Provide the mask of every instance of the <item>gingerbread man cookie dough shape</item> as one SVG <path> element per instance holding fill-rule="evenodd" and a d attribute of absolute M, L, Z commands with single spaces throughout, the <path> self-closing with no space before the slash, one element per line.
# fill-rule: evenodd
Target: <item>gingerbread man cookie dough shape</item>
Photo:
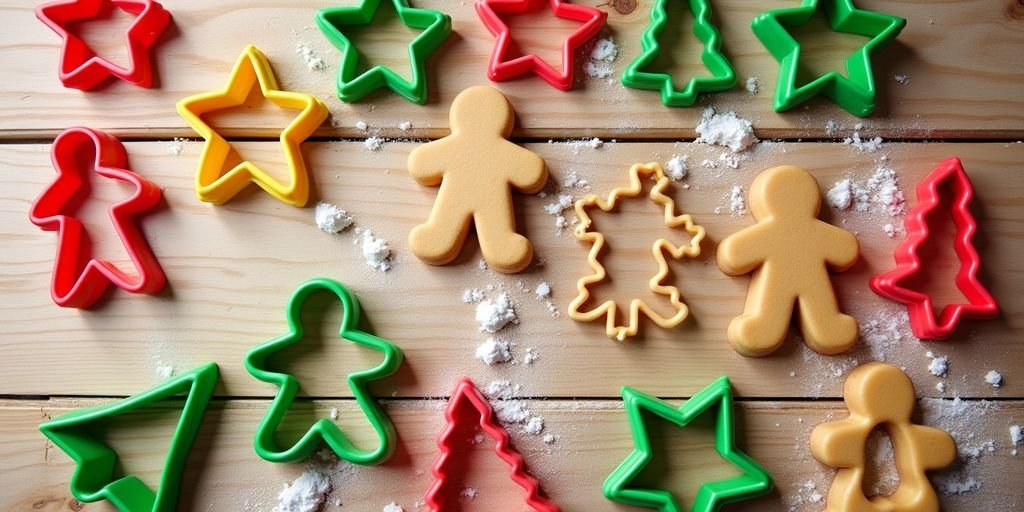
<path fill-rule="evenodd" d="M 939 512 L 938 498 L 924 471 L 943 468 L 952 463 L 956 455 L 955 441 L 947 432 L 936 428 L 913 424 L 910 419 L 916 403 L 913 385 L 909 377 L 896 367 L 882 363 L 868 363 L 854 370 L 844 383 L 844 400 L 851 415 L 846 419 L 819 424 L 812 432 L 810 440 L 811 453 L 824 464 L 838 469 L 827 497 L 826 512 Z M 865 471 L 865 447 L 872 430 L 883 425 L 890 436 L 899 477 L 899 488 L 889 496 L 866 497 L 863 490 Z"/>
<path fill-rule="evenodd" d="M 506 98 L 497 90 L 489 87 L 477 86 L 463 91 L 455 98 L 450 111 L 451 135 L 416 148 L 409 156 L 408 166 L 411 177 L 424 186 L 441 186 L 435 204 L 427 222 L 414 228 L 409 235 L 410 248 L 421 260 L 434 265 L 446 265 L 457 257 L 468 235 L 471 225 L 475 225 L 483 257 L 490 267 L 505 273 L 514 273 L 522 270 L 532 261 L 533 249 L 529 240 L 516 232 L 511 189 L 527 194 L 540 193 L 549 178 L 543 159 L 534 153 L 507 140 L 514 126 L 514 113 Z"/>
<path fill-rule="evenodd" d="M 858 326 L 855 319 L 840 312 L 830 280 L 829 269 L 844 272 L 856 263 L 859 253 L 859 243 L 852 233 L 818 220 L 822 196 L 817 181 L 806 171 L 796 166 L 781 166 L 766 170 L 755 178 L 750 188 L 749 201 L 751 212 L 758 223 L 724 239 L 717 249 L 718 266 L 728 275 L 736 276 L 753 272 L 744 312 L 729 324 L 728 339 L 736 351 L 747 356 L 767 356 L 783 343 L 796 305 L 804 340 L 814 351 L 824 354 L 836 354 L 850 349 L 858 337 Z"/>

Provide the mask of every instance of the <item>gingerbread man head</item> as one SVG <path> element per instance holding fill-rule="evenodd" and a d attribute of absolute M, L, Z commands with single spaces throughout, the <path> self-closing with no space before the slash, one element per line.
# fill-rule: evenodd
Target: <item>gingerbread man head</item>
<path fill-rule="evenodd" d="M 799 167 L 791 166 L 782 166 L 767 171 L 757 176 L 751 185 L 749 197 L 750 209 L 755 219 L 760 220 L 772 218 L 785 222 L 815 220 L 820 211 L 821 199 L 817 181 L 808 173 Z"/>
<path fill-rule="evenodd" d="M 468 89 L 459 94 L 453 102 L 449 115 L 452 135 L 478 135 L 486 137 L 499 137 L 505 140 L 510 136 L 514 126 L 514 112 L 505 96 L 496 89 L 484 86 L 476 86 Z"/>

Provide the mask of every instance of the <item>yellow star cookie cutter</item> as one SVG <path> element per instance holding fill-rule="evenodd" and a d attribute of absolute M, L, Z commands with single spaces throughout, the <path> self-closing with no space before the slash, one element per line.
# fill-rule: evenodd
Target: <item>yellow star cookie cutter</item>
<path fill-rule="evenodd" d="M 295 207 L 305 207 L 309 194 L 309 178 L 300 146 L 327 118 L 329 111 L 324 103 L 312 95 L 281 90 L 267 58 L 257 47 L 250 45 L 245 48 L 230 74 L 229 81 L 223 90 L 191 96 L 178 102 L 177 111 L 193 129 L 207 141 L 201 154 L 196 179 L 196 191 L 200 200 L 218 205 L 225 203 L 251 183 L 255 183 L 278 200 Z M 205 114 L 243 105 L 257 83 L 263 97 L 277 106 L 286 109 L 300 110 L 299 115 L 279 134 L 291 181 L 288 185 L 283 184 L 250 161 L 243 161 L 226 172 L 225 167 L 233 151 L 231 144 L 201 118 Z"/>
<path fill-rule="evenodd" d="M 575 202 L 574 208 L 579 221 L 573 233 L 579 241 L 593 243 L 588 255 L 588 262 L 594 273 L 583 277 L 577 283 L 578 296 L 569 304 L 568 317 L 581 322 L 592 322 L 606 315 L 606 334 L 621 341 L 638 333 L 640 311 L 662 328 L 673 328 L 685 320 L 689 312 L 688 306 L 682 302 L 679 288 L 661 283 L 670 273 L 665 253 L 670 254 L 676 260 L 686 257 L 694 258 L 700 255 L 700 244 L 706 235 L 704 227 L 695 224 L 689 214 L 675 215 L 675 201 L 664 193 L 670 182 L 659 163 L 634 164 L 629 171 L 630 186 L 613 189 L 606 200 L 596 194 L 590 194 Z M 628 325 L 617 325 L 616 318 L 618 306 L 613 300 L 607 300 L 588 312 L 580 309 L 590 298 L 589 285 L 602 281 L 607 277 L 607 273 L 600 261 L 600 254 L 605 244 L 605 236 L 597 231 L 590 231 L 592 220 L 586 210 L 595 206 L 605 212 L 610 212 L 617 208 L 619 198 L 637 198 L 642 194 L 644 176 L 650 176 L 657 182 L 648 194 L 651 200 L 664 207 L 664 224 L 670 228 L 683 227 L 691 236 L 689 244 L 679 247 L 664 239 L 659 239 L 653 243 L 652 254 L 658 265 L 658 271 L 649 281 L 650 290 L 656 294 L 667 296 L 675 311 L 671 317 L 664 317 L 648 305 L 643 299 L 635 298 L 630 302 Z"/>

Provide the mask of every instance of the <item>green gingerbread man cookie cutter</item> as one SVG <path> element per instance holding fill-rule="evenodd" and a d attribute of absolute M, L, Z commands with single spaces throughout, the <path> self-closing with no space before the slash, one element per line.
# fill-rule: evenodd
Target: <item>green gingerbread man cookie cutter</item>
<path fill-rule="evenodd" d="M 70 412 L 40 425 L 39 430 L 77 463 L 70 484 L 71 493 L 80 502 L 91 503 L 106 499 L 122 512 L 173 512 L 176 508 L 183 470 L 218 378 L 218 366 L 212 362 L 175 376 L 152 389 L 117 402 Z M 89 425 L 103 419 L 163 402 L 187 392 L 165 460 L 156 491 L 152 490 L 138 476 L 128 475 L 118 477 L 118 455 L 111 447 L 96 436 L 96 426 Z"/>
<path fill-rule="evenodd" d="M 717 512 L 722 505 L 753 498 L 770 492 L 773 487 L 772 478 L 763 467 L 735 446 L 733 403 L 731 385 L 728 377 L 722 376 L 677 408 L 659 399 L 629 387 L 623 387 L 622 392 L 625 408 L 633 434 L 635 450 L 604 481 L 603 492 L 608 499 L 627 504 L 656 509 L 662 512 L 680 512 L 684 510 L 669 490 L 631 486 L 653 457 L 653 450 L 644 417 L 645 412 L 684 428 L 696 417 L 717 407 L 715 422 L 715 450 L 727 461 L 739 468 L 743 474 L 735 477 L 704 483 L 700 486 L 690 512 Z"/>
<path fill-rule="evenodd" d="M 361 316 L 359 303 L 355 296 L 340 283 L 326 278 L 315 278 L 300 285 L 293 293 L 286 310 L 289 332 L 275 339 L 253 348 L 246 354 L 245 365 L 248 372 L 261 381 L 278 385 L 280 389 L 257 429 L 254 441 L 255 452 L 263 459 L 273 462 L 297 462 L 308 458 L 324 442 L 342 459 L 355 464 L 370 465 L 382 462 L 390 456 L 396 444 L 396 433 L 391 420 L 368 391 L 368 383 L 394 374 L 402 363 L 403 353 L 398 347 L 381 338 L 357 329 Z M 275 440 L 275 434 L 292 404 L 300 388 L 299 380 L 295 376 L 267 370 L 267 363 L 273 354 L 302 340 L 304 336 L 301 314 L 306 301 L 312 294 L 319 291 L 327 291 L 337 296 L 341 301 L 343 312 L 339 336 L 343 339 L 383 353 L 384 359 L 377 367 L 348 374 L 347 382 L 360 408 L 366 416 L 378 440 L 377 448 L 361 451 L 332 420 L 324 418 L 318 419 L 292 447 L 282 449 Z"/>
<path fill-rule="evenodd" d="M 406 0 L 391 0 L 400 21 L 409 28 L 423 30 L 408 46 L 411 80 L 407 80 L 392 70 L 382 65 L 376 65 L 358 74 L 360 61 L 363 57 L 358 50 L 343 32 L 343 27 L 371 25 L 381 3 L 389 0 L 361 0 L 358 5 L 320 9 L 316 14 L 316 23 L 325 37 L 341 51 L 342 55 L 337 76 L 337 96 L 344 102 L 354 102 L 385 86 L 414 104 L 425 104 L 428 99 L 426 72 L 426 60 L 445 42 L 452 30 L 451 16 L 439 11 L 411 7 Z"/>
<path fill-rule="evenodd" d="M 677 89 L 670 74 L 663 72 L 650 72 L 642 70 L 653 63 L 662 50 L 658 40 L 668 24 L 666 5 L 669 0 L 655 0 L 650 17 L 650 23 L 641 38 L 642 54 L 628 65 L 621 78 L 622 84 L 631 88 L 650 90 L 660 90 L 662 103 L 671 107 L 688 107 L 694 104 L 699 94 L 703 92 L 717 92 L 727 90 L 735 86 L 737 82 L 735 71 L 721 51 L 722 39 L 720 33 L 711 21 L 711 8 L 709 0 L 673 0 L 687 2 L 694 17 L 693 34 L 705 45 L 701 55 L 701 60 L 711 73 L 710 77 L 693 77 L 683 89 Z"/>
<path fill-rule="evenodd" d="M 870 56 L 880 48 L 895 40 L 906 25 L 906 20 L 900 17 L 858 9 L 851 0 L 803 0 L 800 6 L 767 11 L 755 17 L 751 26 L 754 33 L 780 65 L 773 110 L 779 113 L 793 108 L 822 93 L 852 115 L 863 117 L 875 111 L 877 94 Z M 831 30 L 859 35 L 869 38 L 868 42 L 846 59 L 847 77 L 836 71 L 831 71 L 802 85 L 797 86 L 801 47 L 787 30 L 807 23 L 822 4 Z"/>

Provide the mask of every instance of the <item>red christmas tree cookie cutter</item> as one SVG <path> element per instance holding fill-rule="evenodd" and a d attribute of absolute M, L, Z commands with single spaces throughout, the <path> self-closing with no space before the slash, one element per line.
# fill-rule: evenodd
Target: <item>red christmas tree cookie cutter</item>
<path fill-rule="evenodd" d="M 51 285 L 51 297 L 61 307 L 89 308 L 98 300 L 110 284 L 132 293 L 154 294 L 163 289 L 167 280 L 155 256 L 134 221 L 135 216 L 158 205 L 162 195 L 160 188 L 153 183 L 126 169 L 127 158 L 124 146 L 113 135 L 78 126 L 64 131 L 54 141 L 51 158 L 58 175 L 33 204 L 30 213 L 30 221 L 44 230 L 58 232 L 58 244 Z M 108 207 L 110 219 L 139 275 L 129 275 L 110 262 L 92 258 L 90 241 L 82 221 L 63 212 L 81 202 L 83 194 L 89 194 L 88 172 L 131 184 L 136 188 L 131 196 Z M 85 162 L 83 155 L 94 157 L 91 162 Z"/>
<path fill-rule="evenodd" d="M 36 17 L 59 35 L 63 42 L 59 67 L 59 78 L 65 87 L 86 91 L 95 87 L 110 77 L 116 77 L 144 88 L 153 87 L 154 74 L 150 50 L 170 23 L 171 15 L 161 4 L 153 0 L 62 0 L 41 5 L 36 8 Z M 68 25 L 97 18 L 112 7 L 137 16 L 125 34 L 129 63 L 127 67 L 123 67 L 99 56 L 79 37 L 68 30 Z"/>
<path fill-rule="evenodd" d="M 440 453 L 431 470 L 436 479 L 426 494 L 425 500 L 431 512 L 439 512 L 451 509 L 461 490 L 452 488 L 448 485 L 450 477 L 458 471 L 452 466 L 460 463 L 459 455 L 471 445 L 468 440 L 457 435 L 463 429 L 478 419 L 481 430 L 495 441 L 495 453 L 511 467 L 511 479 L 526 491 L 525 503 L 537 512 L 560 512 L 560 508 L 541 494 L 539 482 L 525 471 L 525 463 L 521 455 L 511 447 L 508 433 L 497 421 L 489 403 L 469 378 L 462 378 L 453 392 L 445 412 L 446 426 L 438 440 Z"/>
<path fill-rule="evenodd" d="M 574 56 L 577 50 L 599 33 L 605 24 L 607 13 L 588 6 L 568 4 L 558 0 L 478 0 L 475 4 L 476 11 L 484 24 L 497 39 L 495 46 L 488 63 L 487 73 L 492 82 L 505 81 L 532 72 L 560 90 L 567 91 L 572 89 L 575 69 Z M 515 47 L 510 28 L 501 18 L 500 14 L 514 15 L 540 11 L 549 6 L 553 15 L 559 18 L 582 22 L 582 25 L 563 41 L 561 55 L 561 69 L 557 70 L 552 66 L 535 54 L 524 54 L 505 61 L 506 55 Z"/>
<path fill-rule="evenodd" d="M 968 208 L 974 196 L 973 186 L 959 159 L 954 157 L 944 161 L 917 186 L 918 204 L 908 213 L 905 222 L 908 237 L 896 249 L 894 255 L 897 267 L 870 280 L 870 287 L 879 295 L 907 306 L 913 332 L 919 339 L 940 340 L 949 336 L 962 318 L 992 318 L 998 314 L 998 304 L 977 278 L 981 261 L 972 241 L 978 224 Z M 944 185 L 948 186 L 953 198 L 950 213 L 957 230 L 954 240 L 954 248 L 961 265 L 954 281 L 969 303 L 947 304 L 937 319 L 931 297 L 927 294 L 904 287 L 901 283 L 921 272 L 923 265 L 918 252 L 930 235 L 927 216 L 943 203 L 940 188 Z"/>

